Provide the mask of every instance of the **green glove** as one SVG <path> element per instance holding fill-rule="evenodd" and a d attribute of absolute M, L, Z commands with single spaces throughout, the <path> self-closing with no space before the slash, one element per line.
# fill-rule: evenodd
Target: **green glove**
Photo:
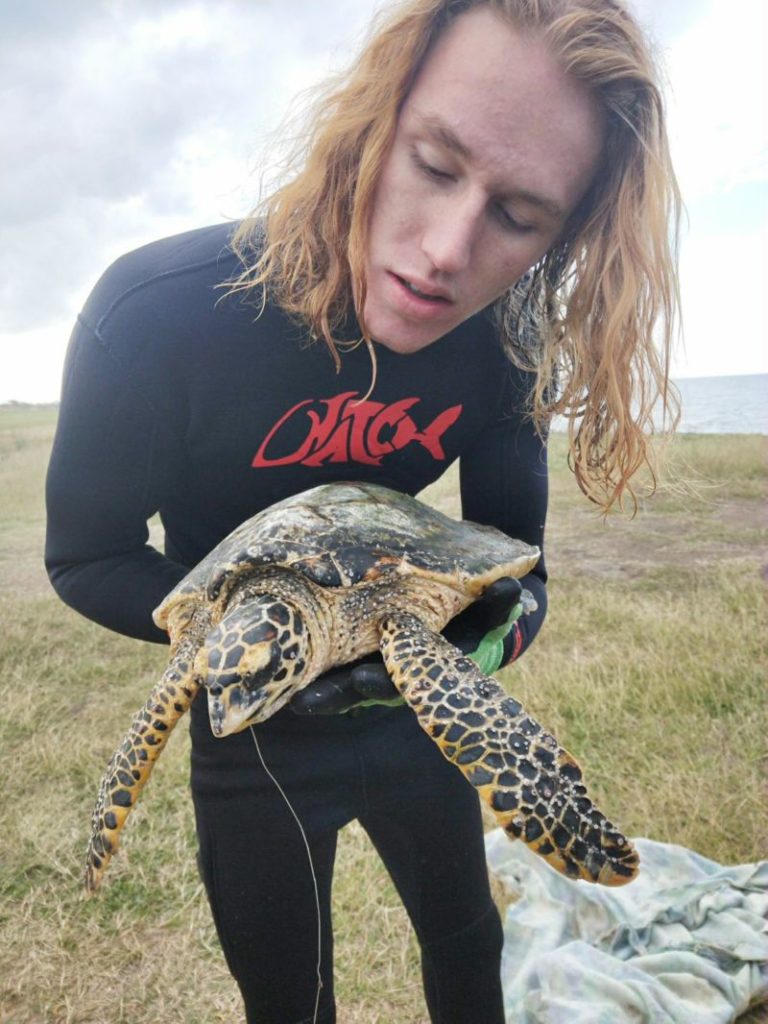
<path fill-rule="evenodd" d="M 509 615 L 506 621 L 485 634 L 479 644 L 474 650 L 465 652 L 474 661 L 485 675 L 491 675 L 499 669 L 504 659 L 504 641 L 510 631 L 521 616 L 537 609 L 537 603 L 529 591 L 523 590 L 521 594 L 521 600 L 511 608 Z"/>

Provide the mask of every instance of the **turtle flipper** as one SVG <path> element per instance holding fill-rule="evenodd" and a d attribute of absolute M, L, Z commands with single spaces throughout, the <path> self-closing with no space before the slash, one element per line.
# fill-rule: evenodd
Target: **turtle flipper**
<path fill-rule="evenodd" d="M 581 771 L 574 758 L 493 679 L 484 675 L 470 659 L 408 612 L 390 613 L 381 624 L 381 652 L 395 686 L 414 710 L 421 725 L 443 753 L 472 782 L 510 837 L 520 839 L 564 875 L 612 886 L 624 885 L 635 877 L 639 859 L 630 842 L 593 805 L 581 780 Z"/>
<path fill-rule="evenodd" d="M 91 823 L 91 832 L 87 848 L 84 881 L 86 891 L 93 892 L 99 888 L 104 873 L 117 848 L 123 826 L 175 725 L 189 708 L 200 684 L 192 680 L 189 644 L 182 642 L 161 679 L 153 689 L 147 701 L 137 712 L 128 731 L 110 760 L 101 781 Z"/>

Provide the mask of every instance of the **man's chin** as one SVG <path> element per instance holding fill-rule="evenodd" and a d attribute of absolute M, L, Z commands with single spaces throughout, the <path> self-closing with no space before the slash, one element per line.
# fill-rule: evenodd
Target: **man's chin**
<path fill-rule="evenodd" d="M 383 325 L 383 329 L 378 332 L 371 328 L 371 335 L 375 342 L 393 352 L 402 355 L 412 355 L 430 346 L 450 332 L 455 325 L 447 325 L 431 331 L 426 331 L 422 325 L 398 324 Z"/>

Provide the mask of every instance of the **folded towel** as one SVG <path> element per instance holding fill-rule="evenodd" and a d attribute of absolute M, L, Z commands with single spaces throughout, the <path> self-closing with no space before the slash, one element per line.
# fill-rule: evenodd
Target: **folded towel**
<path fill-rule="evenodd" d="M 683 847 L 639 839 L 634 840 L 642 862 L 637 880 L 618 890 L 564 878 L 519 842 L 510 842 L 500 828 L 485 835 L 489 866 L 512 897 L 520 897 L 507 909 L 502 967 L 507 1022 L 522 1024 L 726 1024 L 758 1002 L 768 1001 L 768 861 L 736 866 L 723 866 Z"/>

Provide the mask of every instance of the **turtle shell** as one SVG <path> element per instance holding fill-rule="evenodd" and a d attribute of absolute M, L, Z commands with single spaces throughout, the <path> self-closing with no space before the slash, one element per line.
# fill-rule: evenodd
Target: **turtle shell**
<path fill-rule="evenodd" d="M 224 588 L 242 573 L 273 566 L 289 567 L 322 587 L 351 587 L 390 574 L 414 574 L 447 581 L 474 595 L 502 575 L 523 576 L 537 563 L 540 549 L 512 539 L 492 527 L 449 518 L 412 497 L 378 485 L 363 483 L 338 483 L 318 486 L 268 507 L 236 528 L 175 587 L 153 614 L 158 625 L 165 628 L 171 607 L 189 600 L 215 603 Z"/>

